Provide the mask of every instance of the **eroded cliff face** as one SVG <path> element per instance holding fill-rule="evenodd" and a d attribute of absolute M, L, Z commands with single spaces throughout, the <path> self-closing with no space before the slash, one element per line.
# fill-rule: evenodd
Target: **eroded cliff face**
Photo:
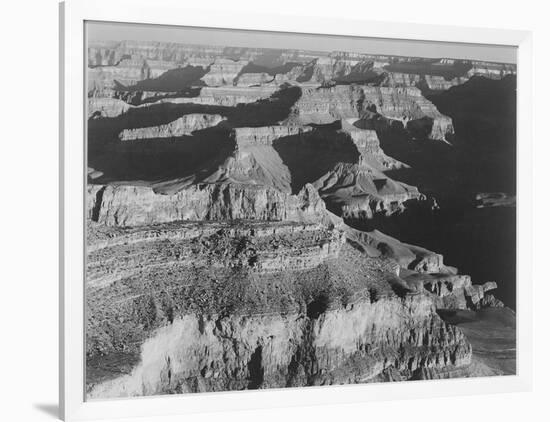
<path fill-rule="evenodd" d="M 441 321 L 433 309 L 430 301 L 419 298 L 397 299 L 351 305 L 349 309 L 342 309 L 325 312 L 318 319 L 299 314 L 215 317 L 207 318 L 191 315 L 175 320 L 169 325 L 158 330 L 142 347 L 139 364 L 130 374 L 94 385 L 88 394 L 89 398 L 138 396 L 161 394 L 239 390 L 249 388 L 275 388 L 367 382 L 385 379 L 402 380 L 419 377 L 424 369 L 430 369 L 435 373 L 448 367 L 463 367 L 470 363 L 471 347 L 458 329 Z"/>
<path fill-rule="evenodd" d="M 377 87 L 354 85 L 338 85 L 328 88 L 311 88 L 303 89 L 302 97 L 295 105 L 293 111 L 299 120 L 303 123 L 326 124 L 342 119 L 360 119 L 365 112 L 374 112 L 388 119 L 398 121 L 412 131 L 421 132 L 425 136 L 432 139 L 443 140 L 454 132 L 452 123 L 452 119 L 440 113 L 432 103 L 422 96 L 421 91 L 414 87 Z"/>
<path fill-rule="evenodd" d="M 204 129 L 218 125 L 225 120 L 224 117 L 216 114 L 204 114 L 195 113 L 184 115 L 170 123 L 158 126 L 130 129 L 124 129 L 119 135 L 120 141 L 131 141 L 143 139 L 170 138 L 180 137 L 186 135 L 191 135 L 195 131 Z"/>
<path fill-rule="evenodd" d="M 219 391 L 231 389 L 321 385 L 416 378 L 424 369 L 432 369 L 434 374 L 449 368 L 469 367 L 472 349 L 460 331 L 442 321 L 436 313 L 436 296 L 425 289 L 412 289 L 398 275 L 398 265 L 389 258 L 369 256 L 348 237 L 340 220 L 333 217 L 322 222 L 178 223 L 137 228 L 103 228 L 91 224 L 87 285 L 89 373 L 98 375 L 87 383 L 89 398 L 111 397 L 190 392 Z M 136 354 L 139 362 L 127 375 L 110 374 L 99 356 L 116 356 L 120 353 Z"/>
<path fill-rule="evenodd" d="M 443 59 L 439 60 L 340 52 L 327 53 L 302 51 L 220 47 L 216 46 L 195 46 L 172 43 L 123 41 L 119 42 L 99 42 L 89 46 L 88 54 L 91 88 L 113 86 L 115 80 L 123 84 L 159 77 L 162 73 L 172 69 L 187 66 L 198 66 L 208 71 L 203 80 L 209 85 L 217 86 L 239 84 L 250 85 L 288 82 L 318 84 L 334 81 L 342 83 L 366 83 L 385 86 L 419 86 L 427 84 L 434 90 L 441 90 L 463 83 L 472 76 L 482 76 L 494 79 L 499 79 L 516 72 L 515 65 L 477 61 Z M 254 64 L 253 71 L 239 74 L 248 64 Z"/>
<path fill-rule="evenodd" d="M 209 72 L 201 79 L 209 86 L 234 85 L 233 84 L 237 76 L 248 63 L 247 61 L 236 61 L 225 59 L 216 59 L 213 64 L 209 66 Z"/>
<path fill-rule="evenodd" d="M 145 186 L 111 185 L 104 186 L 96 185 L 88 187 L 88 215 L 91 220 L 110 226 L 132 226 L 191 220 L 209 220 L 244 219 L 304 221 L 320 218 L 324 209 L 324 205 L 311 185 L 306 185 L 298 195 L 291 195 L 269 187 L 250 184 L 210 184 L 194 185 L 173 194 L 165 195 L 155 193 L 154 188 Z"/>
<path fill-rule="evenodd" d="M 88 98 L 88 118 L 92 118 L 105 117 L 110 118 L 119 116 L 127 112 L 132 106 L 121 100 L 116 99 L 106 97 L 108 98 Z"/>
<path fill-rule="evenodd" d="M 274 86 L 250 87 L 251 88 L 237 87 L 205 87 L 201 89 L 199 95 L 195 97 L 176 97 L 160 99 L 159 102 L 179 104 L 187 103 L 194 104 L 234 107 L 240 104 L 244 104 L 253 103 L 263 99 L 267 99 L 280 89 L 276 85 Z"/>
<path fill-rule="evenodd" d="M 419 192 L 417 188 L 393 180 L 387 177 L 382 173 L 364 163 L 360 164 L 340 164 L 312 184 L 318 189 L 321 196 L 337 214 L 345 218 L 365 219 L 372 218 L 375 213 L 381 213 L 388 216 L 392 214 L 404 211 L 407 201 L 423 201 L 427 198 Z"/>

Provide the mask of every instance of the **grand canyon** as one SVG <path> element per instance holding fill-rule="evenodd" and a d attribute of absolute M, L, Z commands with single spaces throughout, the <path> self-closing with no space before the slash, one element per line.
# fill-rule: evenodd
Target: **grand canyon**
<path fill-rule="evenodd" d="M 311 51 L 145 41 L 89 41 L 87 51 L 86 335 L 86 392 L 89 399 L 237 390 L 510 375 L 516 372 L 515 292 L 516 98 L 516 64 L 464 59 L 410 57 L 339 51 Z"/>

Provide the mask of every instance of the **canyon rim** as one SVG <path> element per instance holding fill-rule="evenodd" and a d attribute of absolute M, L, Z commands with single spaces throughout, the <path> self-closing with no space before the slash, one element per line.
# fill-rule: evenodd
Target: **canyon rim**
<path fill-rule="evenodd" d="M 274 388 L 514 375 L 516 371 L 516 206 L 516 63 L 472 57 L 450 45 L 445 57 L 431 57 L 431 53 L 408 55 L 387 45 L 388 52 L 321 48 L 322 41 L 308 48 L 256 46 L 251 34 L 246 47 L 220 32 L 200 42 L 183 28 L 171 28 L 170 39 L 152 34 L 150 26 L 87 24 L 87 158 L 85 307 L 86 311 L 86 396 L 92 399 Z"/>

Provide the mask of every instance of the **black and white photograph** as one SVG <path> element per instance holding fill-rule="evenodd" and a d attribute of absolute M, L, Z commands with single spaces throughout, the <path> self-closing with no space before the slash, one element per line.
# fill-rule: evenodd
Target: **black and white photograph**
<path fill-rule="evenodd" d="M 85 388 L 86 400 L 181 394 L 393 382 L 431 382 L 451 378 L 504 377 L 516 374 L 516 306 L 516 107 L 517 47 L 506 46 L 101 22 L 86 22 L 85 119 Z"/>

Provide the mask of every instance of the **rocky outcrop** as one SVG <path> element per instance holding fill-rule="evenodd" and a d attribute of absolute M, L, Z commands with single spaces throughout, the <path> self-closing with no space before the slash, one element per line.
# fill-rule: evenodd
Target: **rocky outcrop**
<path fill-rule="evenodd" d="M 131 105 L 138 106 L 145 103 L 149 103 L 168 97 L 173 98 L 183 96 L 181 92 L 175 91 L 158 91 L 136 90 L 112 90 L 106 91 L 104 90 L 99 92 L 92 92 L 93 96 L 97 96 L 110 97 L 122 100 Z"/>
<path fill-rule="evenodd" d="M 88 373 L 103 375 L 88 381 L 88 398 L 133 396 L 166 393 L 217 391 L 237 389 L 321 385 L 375 381 L 389 371 L 399 380 L 412 379 L 428 369 L 465 368 L 471 360 L 471 348 L 460 331 L 439 319 L 431 292 L 406 293 L 406 285 L 396 277 L 391 265 L 382 259 L 367 257 L 348 242 L 339 227 L 322 224 L 254 223 L 218 224 L 189 223 L 138 229 L 110 229 L 91 240 L 92 245 L 102 242 L 90 255 L 88 261 Z M 139 355 L 136 364 L 127 374 L 112 373 L 100 363 L 120 353 Z M 214 273 L 216 282 L 208 281 Z"/>
<path fill-rule="evenodd" d="M 300 271 L 314 268 L 329 259 L 336 259 L 345 241 L 345 235 L 341 230 L 327 227 L 321 224 L 303 224 L 286 222 L 270 224 L 254 222 L 238 225 L 211 223 L 198 224 L 194 222 L 156 225 L 154 229 L 144 227 L 127 230 L 128 234 L 114 230 L 101 230 L 99 235 L 91 242 L 90 257 L 95 263 L 89 269 L 87 276 L 88 287 L 93 289 L 105 287 L 115 282 L 163 265 L 190 265 L 224 269 L 229 268 L 245 268 L 254 273 L 268 273 L 286 271 Z M 237 239 L 247 245 L 247 247 L 238 247 Z M 134 250 L 132 254 L 125 256 L 124 251 L 130 249 Z M 106 259 L 115 255 L 117 259 Z M 227 252 L 233 248 L 232 254 Z"/>
<path fill-rule="evenodd" d="M 233 85 L 234 81 L 241 71 L 248 63 L 247 61 L 236 61 L 225 59 L 216 59 L 214 63 L 209 68 L 209 72 L 205 75 L 202 78 L 206 85 L 211 86 Z"/>
<path fill-rule="evenodd" d="M 331 81 L 348 82 L 363 82 L 373 78 L 382 72 L 376 65 L 370 57 L 358 54 L 354 55 L 336 52 L 331 54 L 327 57 L 321 57 L 315 60 L 310 81 L 320 83 Z"/>
<path fill-rule="evenodd" d="M 327 203 L 331 210 L 346 219 L 370 219 L 376 214 L 382 214 L 387 216 L 405 211 L 407 201 L 425 201 L 426 197 L 420 193 L 417 188 L 393 180 L 366 164 L 349 164 L 339 163 L 336 167 L 312 184 L 318 189 L 320 195 Z"/>
<path fill-rule="evenodd" d="M 375 112 L 388 119 L 399 121 L 415 130 L 420 126 L 423 131 L 427 131 L 426 135 L 432 139 L 443 139 L 454 132 L 451 118 L 441 114 L 434 105 L 423 96 L 418 88 L 414 87 L 395 88 L 391 87 L 379 87 L 352 85 L 337 85 L 329 88 L 308 88 L 302 90 L 302 96 L 295 104 L 293 111 L 297 118 L 303 123 L 327 124 L 340 119 L 358 119 L 366 112 Z"/>
<path fill-rule="evenodd" d="M 367 232 L 354 229 L 350 227 L 346 227 L 346 233 L 348 238 L 360 245 L 365 252 L 370 256 L 377 257 L 381 256 L 389 259 L 397 264 L 394 269 L 398 276 L 400 273 L 400 269 L 412 270 L 416 273 L 456 273 L 456 269 L 444 265 L 443 260 L 443 256 L 418 246 L 406 244 L 377 230 Z"/>
<path fill-rule="evenodd" d="M 166 77 L 166 76 L 177 72 L 185 66 L 181 63 L 170 61 L 147 59 L 139 56 L 134 58 L 126 57 L 121 59 L 113 65 L 108 65 L 88 68 L 88 93 L 95 90 L 122 89 L 129 89 L 129 87 L 140 87 L 140 83 L 149 83 L 153 80 Z M 193 82 L 198 83 L 198 81 L 191 79 L 188 84 L 182 84 L 181 89 Z"/>
<path fill-rule="evenodd" d="M 468 72 L 468 77 L 475 76 L 483 76 L 492 79 L 501 79 L 508 75 L 516 75 L 516 66 L 512 64 L 499 63 L 478 61 L 472 61 L 472 68 Z"/>
<path fill-rule="evenodd" d="M 202 88 L 198 96 L 194 97 L 178 97 L 161 99 L 156 103 L 168 103 L 181 104 L 188 103 L 206 105 L 233 107 L 239 104 L 246 104 L 269 98 L 272 95 L 279 90 L 278 86 L 267 85 L 260 87 L 235 87 L 231 86 L 217 87 L 206 87 Z"/>
<path fill-rule="evenodd" d="M 142 346 L 139 365 L 129 374 L 91 386 L 88 398 L 137 396 L 158 394 L 238 390 L 245 388 L 273 388 L 367 382 L 387 370 L 393 369 L 401 379 L 407 379 L 427 368 L 441 369 L 450 366 L 455 367 L 468 366 L 471 358 L 471 348 L 459 330 L 442 322 L 431 307 L 430 301 L 418 296 L 404 300 L 394 299 L 359 303 L 349 310 L 341 309 L 327 312 L 317 319 L 294 314 L 274 315 L 211 317 L 187 315 L 160 329 Z"/>
<path fill-rule="evenodd" d="M 441 76 L 433 75 L 425 75 L 423 79 L 426 85 L 429 90 L 438 91 L 443 91 L 448 89 L 454 86 L 460 85 L 466 82 L 470 78 L 466 76 L 462 77 L 457 77 L 450 79 Z"/>
<path fill-rule="evenodd" d="M 394 87 L 415 87 L 419 85 L 423 79 L 421 75 L 395 72 L 389 72 L 385 73 L 385 77 L 382 83 L 383 86 Z"/>
<path fill-rule="evenodd" d="M 272 145 L 274 140 L 284 137 L 300 135 L 313 131 L 311 127 L 303 126 L 297 126 L 275 125 L 276 126 L 254 127 L 245 127 L 235 128 L 233 131 L 233 136 L 237 145 L 242 147 L 249 146 Z"/>
<path fill-rule="evenodd" d="M 88 189 L 88 217 L 93 221 L 110 226 L 136 226 L 188 220 L 233 220 L 244 219 L 251 220 L 316 222 L 325 218 L 325 204 L 319 197 L 316 190 L 310 185 L 305 186 L 298 195 L 290 195 L 268 186 L 249 184 L 245 185 L 231 184 L 202 184 L 192 186 L 170 195 L 157 194 L 152 187 L 119 185 L 91 185 Z"/>
<path fill-rule="evenodd" d="M 192 183 L 223 184 L 232 184 L 269 187 L 287 194 L 291 194 L 291 175 L 289 169 L 284 163 L 277 151 L 272 146 L 274 141 L 286 137 L 300 135 L 311 132 L 312 128 L 306 127 L 278 126 L 266 126 L 264 127 L 243 127 L 235 128 L 231 131 L 230 138 L 234 143 L 235 147 L 233 153 L 214 169 L 210 172 L 206 172 L 201 178 L 195 178 Z"/>
<path fill-rule="evenodd" d="M 99 90 L 107 88 L 115 89 L 117 83 L 128 86 L 133 85 L 149 77 L 149 73 L 147 63 L 142 59 L 123 59 L 115 65 L 98 67 L 92 68 L 88 68 L 88 91 L 95 90 Z"/>
<path fill-rule="evenodd" d="M 435 302 L 438 309 L 479 309 L 483 307 L 501 307 L 504 305 L 487 292 L 497 289 L 497 284 L 494 282 L 487 282 L 481 285 L 476 285 L 472 284 L 471 279 L 468 275 L 461 275 L 435 272 L 433 273 L 413 273 L 408 275 L 402 274 L 403 279 L 411 286 L 416 286 L 417 289 L 425 289 L 437 296 Z"/>
<path fill-rule="evenodd" d="M 477 208 L 498 207 L 516 207 L 516 196 L 512 195 L 502 192 L 482 192 L 475 195 L 476 204 Z"/>
<path fill-rule="evenodd" d="M 377 132 L 373 129 L 362 129 L 355 126 L 357 119 L 350 119 L 341 123 L 342 127 L 342 131 L 349 135 L 356 147 L 360 155 L 358 164 L 366 164 L 382 171 L 398 169 L 407 167 L 407 165 L 385 154 L 381 147 Z"/>
<path fill-rule="evenodd" d="M 340 119 L 355 118 L 359 118 L 362 108 L 363 90 L 358 86 L 335 86 L 330 88 L 322 88 L 312 87 L 302 88 L 302 96 L 295 104 L 292 111 L 297 118 L 304 124 L 325 124 L 332 123 Z"/>
<path fill-rule="evenodd" d="M 223 116 L 215 114 L 196 114 L 187 114 L 170 123 L 158 126 L 147 127 L 131 129 L 124 129 L 119 135 L 120 141 L 130 141 L 143 139 L 170 138 L 180 137 L 186 135 L 190 136 L 195 131 L 204 129 L 215 126 L 224 121 L 225 119 Z"/>
<path fill-rule="evenodd" d="M 118 47 L 117 42 L 111 41 L 96 41 L 92 44 L 91 42 L 88 48 L 88 66 L 92 67 L 113 65 L 117 63 L 123 57 L 123 53 Z"/>
<path fill-rule="evenodd" d="M 159 60 L 180 63 L 184 63 L 190 58 L 197 56 L 206 57 L 214 61 L 213 57 L 223 54 L 224 47 L 210 46 L 199 46 L 166 42 L 125 40 L 118 42 L 106 42 L 96 41 L 90 42 L 88 49 L 88 61 L 90 66 L 109 65 L 115 65 L 121 58 L 128 57 L 132 58 L 139 57 L 149 60 Z"/>
<path fill-rule="evenodd" d="M 113 98 L 99 98 L 93 97 L 88 99 L 88 118 L 100 118 L 98 117 L 109 118 L 116 117 L 126 113 L 133 107 L 126 102 Z"/>
<path fill-rule="evenodd" d="M 244 86 L 246 87 L 251 86 L 257 86 L 273 82 L 275 79 L 275 77 L 265 72 L 259 73 L 243 73 L 239 75 L 237 80 L 235 84 L 238 86 Z"/>

